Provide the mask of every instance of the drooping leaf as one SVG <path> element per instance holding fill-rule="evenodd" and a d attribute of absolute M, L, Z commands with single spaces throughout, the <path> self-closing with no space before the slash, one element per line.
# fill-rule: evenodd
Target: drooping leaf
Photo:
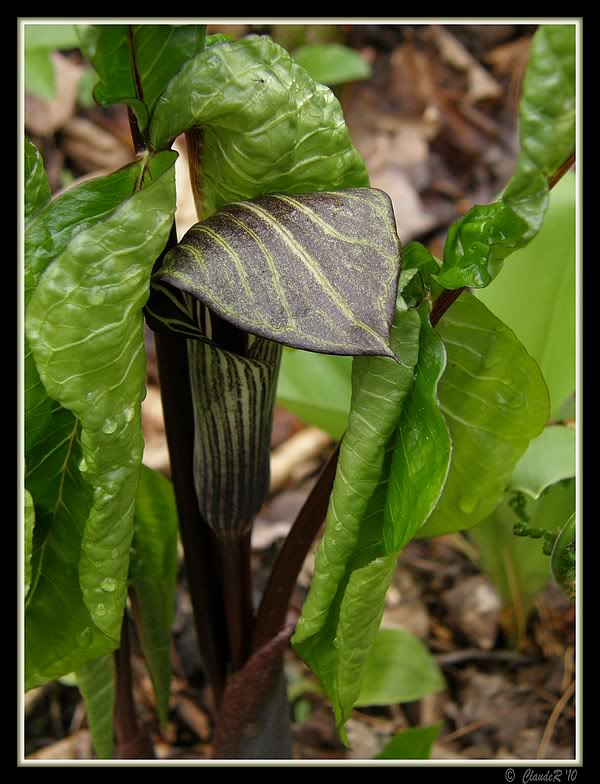
<path fill-rule="evenodd" d="M 177 568 L 177 540 L 178 522 L 174 492 L 170 481 L 157 472 L 143 466 L 137 494 L 129 581 L 135 592 L 135 610 L 139 609 L 139 619 L 136 612 L 135 620 L 142 626 L 138 629 L 146 662 L 152 679 L 161 725 L 165 725 L 168 718 L 171 668 L 170 659 L 171 631 L 174 615 Z"/>
<path fill-rule="evenodd" d="M 281 345 L 258 337 L 251 346 L 246 357 L 197 341 L 188 341 L 188 352 L 195 422 L 194 471 L 197 498 L 203 517 L 216 533 L 223 535 L 233 531 L 239 534 L 249 531 L 255 516 L 267 495 L 270 475 L 270 436 L 276 389 L 276 380 L 281 354 Z"/>
<path fill-rule="evenodd" d="M 55 403 L 51 422 L 42 439 L 27 453 L 26 485 L 35 502 L 36 516 L 31 563 L 31 584 L 26 601 L 25 624 L 25 685 L 27 689 L 40 685 L 77 669 L 87 661 L 112 651 L 117 643 L 97 627 L 83 599 L 78 570 L 84 526 L 90 510 L 92 490 L 78 469 L 82 456 L 79 440 L 81 428 L 73 415 Z"/>
<path fill-rule="evenodd" d="M 364 706 L 387 705 L 414 701 L 433 693 L 443 690 L 446 686 L 441 670 L 424 644 L 412 634 L 405 630 L 382 628 L 378 633 L 374 644 L 368 657 L 361 690 L 356 703 L 357 707 Z"/>
<path fill-rule="evenodd" d="M 430 511 L 427 504 L 414 506 L 414 518 L 407 520 L 404 514 L 384 516 L 390 470 L 395 455 L 394 444 L 405 440 L 397 432 L 403 424 L 403 412 L 410 405 L 413 393 L 423 409 L 419 412 L 420 426 L 426 433 L 437 427 L 441 418 L 435 392 L 445 361 L 443 345 L 428 323 L 428 310 L 425 304 L 419 314 L 399 300 L 395 323 L 391 335 L 391 345 L 400 363 L 395 365 L 385 358 L 356 358 L 353 374 L 353 397 L 347 432 L 341 445 L 338 469 L 330 502 L 326 531 L 317 553 L 313 580 L 294 639 L 295 648 L 319 678 L 333 704 L 340 736 L 346 741 L 344 725 L 359 694 L 369 651 L 375 639 L 383 611 L 386 593 L 394 573 L 398 551 L 388 547 L 407 540 L 411 533 L 422 525 Z M 409 487 L 409 494 L 426 493 L 429 486 L 441 489 L 447 470 L 447 459 L 440 476 L 440 464 L 431 459 L 428 472 L 414 470 L 414 477 L 420 484 Z M 425 439 L 407 459 L 409 478 L 413 473 L 413 467 L 422 466 L 420 448 L 431 454 Z M 446 430 L 447 444 L 438 444 L 449 460 L 449 437 Z M 384 541 L 385 524 L 395 527 L 391 536 Z M 438 498 L 428 496 L 433 506 Z M 412 383 L 415 371 L 418 382 Z"/>
<path fill-rule="evenodd" d="M 403 730 L 392 737 L 379 754 L 375 755 L 372 759 L 430 759 L 432 746 L 441 731 L 441 721 L 429 727 L 416 727 Z"/>
<path fill-rule="evenodd" d="M 203 50 L 205 35 L 205 25 L 161 25 L 141 24 L 137 25 L 91 25 L 77 26 L 82 50 L 97 71 L 100 80 L 94 90 L 94 98 L 102 105 L 123 103 L 131 106 L 136 115 L 141 131 L 145 130 L 158 99 L 168 83 L 188 60 Z"/>
<path fill-rule="evenodd" d="M 532 439 L 541 433 L 549 414 L 547 390 L 538 367 L 512 332 L 473 296 L 465 292 L 438 322 L 437 329 L 448 352 L 448 364 L 439 386 L 440 403 L 451 432 L 453 451 L 449 475 L 440 501 L 419 535 L 434 536 L 471 527 L 493 512 L 510 480 L 513 470 Z"/>
<path fill-rule="evenodd" d="M 372 70 L 368 62 L 355 50 L 347 46 L 336 43 L 323 43 L 321 44 L 306 44 L 294 50 L 292 55 L 294 60 L 307 71 L 316 82 L 332 86 L 358 80 L 370 79 Z"/>
<path fill-rule="evenodd" d="M 284 349 L 278 381 L 277 396 L 278 404 L 290 411 L 308 424 L 316 426 L 327 432 L 337 441 L 341 438 L 346 428 L 350 406 L 352 361 L 351 357 L 319 354 L 295 350 Z M 317 378 L 319 383 L 314 383 Z"/>
<path fill-rule="evenodd" d="M 141 399 L 144 393 L 145 370 L 142 308 L 147 297 L 152 264 L 166 243 L 175 210 L 174 173 L 175 153 L 162 153 L 144 160 L 143 177 L 136 192 L 105 220 L 77 234 L 41 276 L 29 306 L 26 321 L 28 337 L 40 376 L 48 393 L 82 422 L 81 443 L 83 454 L 79 467 L 94 491 L 91 509 L 85 523 L 79 566 L 79 574 L 84 601 L 92 613 L 95 626 L 117 642 L 126 595 L 130 544 L 133 531 L 133 510 L 143 450 L 141 427 Z"/>
<path fill-rule="evenodd" d="M 225 205 L 271 193 L 300 193 L 366 187 L 369 183 L 363 160 L 352 145 L 339 103 L 328 88 L 315 83 L 304 69 L 295 63 L 284 49 L 265 36 L 249 36 L 241 40 L 210 47 L 184 65 L 159 98 L 150 126 L 150 139 L 156 147 L 164 147 L 185 130 L 198 158 L 194 185 L 199 218 L 206 217 Z"/>
<path fill-rule="evenodd" d="M 33 534 L 35 522 L 35 513 L 33 501 L 30 493 L 25 488 L 24 493 L 24 595 L 27 596 L 31 583 L 31 559 L 33 543 Z"/>
<path fill-rule="evenodd" d="M 576 226 L 575 221 L 576 191 L 575 174 L 567 173 L 550 194 L 550 205 L 543 225 L 539 233 L 527 247 L 518 251 L 493 285 L 477 293 L 478 298 L 499 318 L 511 328 L 533 358 L 538 362 L 550 393 L 552 419 L 560 417 L 563 403 L 575 391 L 576 289 Z"/>
<path fill-rule="evenodd" d="M 550 486 L 562 480 L 575 476 L 575 456 L 576 434 L 574 429 L 563 426 L 547 426 L 541 435 L 532 441 L 513 472 L 509 485 L 509 490 L 525 492 L 534 499 L 539 498 L 543 491 Z"/>
<path fill-rule="evenodd" d="M 575 24 L 553 25 L 540 25 L 532 43 L 520 106 L 520 135 L 521 151 L 515 172 L 500 200 L 491 205 L 475 206 L 450 228 L 444 250 L 444 266 L 436 279 L 444 288 L 453 289 L 465 286 L 480 288 L 487 286 L 502 268 L 503 260 L 511 253 L 527 244 L 540 230 L 548 204 L 549 180 L 575 150 Z"/>
<path fill-rule="evenodd" d="M 84 701 L 86 710 L 87 720 L 96 754 L 99 759 L 109 759 L 113 757 L 114 747 L 114 728 L 113 719 L 114 697 L 114 665 L 112 656 L 105 656 L 88 662 L 79 669 L 76 674 L 77 685 Z"/>
<path fill-rule="evenodd" d="M 396 234 L 391 201 L 380 190 L 356 189 L 342 192 L 267 196 L 252 201 L 229 205 L 211 217 L 190 229 L 176 248 L 169 252 L 154 279 L 191 294 L 223 318 L 248 331 L 295 347 L 335 354 L 368 354 L 389 355 L 388 334 L 393 315 L 401 257 L 400 243 Z"/>
<path fill-rule="evenodd" d="M 575 558 L 576 544 L 576 517 L 574 513 L 561 529 L 557 537 L 551 556 L 551 567 L 554 578 L 568 596 L 574 598 L 576 586 L 576 562 Z"/>
<path fill-rule="evenodd" d="M 523 636 L 527 619 L 538 595 L 551 578 L 550 558 L 544 552 L 542 540 L 516 536 L 513 532 L 514 525 L 525 516 L 532 527 L 557 533 L 573 512 L 575 505 L 575 490 L 574 481 L 553 485 L 536 502 L 524 496 L 525 505 L 522 509 L 512 503 L 514 494 L 508 493 L 490 516 L 469 531 L 468 535 L 478 548 L 481 560 L 480 565 L 482 571 L 490 577 L 500 595 L 504 607 L 502 624 L 513 642 Z"/>
<path fill-rule="evenodd" d="M 24 149 L 25 167 L 24 183 L 25 199 L 25 220 L 27 221 L 32 218 L 50 201 L 51 195 L 49 184 L 42 157 L 36 147 L 25 137 Z"/>

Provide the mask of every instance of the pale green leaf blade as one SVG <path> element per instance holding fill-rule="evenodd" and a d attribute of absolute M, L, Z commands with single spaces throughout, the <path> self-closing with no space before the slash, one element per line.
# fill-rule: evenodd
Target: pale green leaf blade
<path fill-rule="evenodd" d="M 48 101 L 52 101 L 56 96 L 56 88 L 54 68 L 54 64 L 51 58 L 50 50 L 41 48 L 37 49 L 26 49 L 25 54 L 25 90 L 29 94 Z"/>
<path fill-rule="evenodd" d="M 318 427 L 327 432 L 336 440 L 340 440 L 347 426 L 351 395 L 352 357 L 327 355 L 284 349 L 278 381 L 277 396 L 278 404 L 293 413 L 308 424 Z M 315 384 L 315 378 L 319 378 L 319 383 Z"/>
<path fill-rule="evenodd" d="M 353 81 L 369 79 L 373 73 L 369 64 L 357 51 L 345 45 L 334 43 L 325 43 L 323 44 L 307 44 L 294 50 L 292 55 L 294 60 L 305 69 L 316 82 L 332 86 L 342 84 Z"/>
<path fill-rule="evenodd" d="M 226 535 L 247 533 L 268 492 L 270 472 L 270 437 L 276 390 L 276 381 L 281 355 L 281 345 L 261 338 L 256 338 L 246 358 L 200 341 L 188 341 L 188 352 L 195 423 L 194 471 L 197 498 L 203 517 L 218 535 Z"/>
<path fill-rule="evenodd" d="M 413 374 L 419 353 L 420 317 L 414 309 L 407 309 L 399 298 L 399 305 L 390 335 L 390 344 L 399 361 L 376 357 L 354 358 L 352 378 L 352 401 L 347 430 L 341 445 L 337 471 L 328 510 L 326 531 L 317 553 L 311 590 L 304 604 L 301 620 L 293 639 L 297 645 L 317 633 L 324 625 L 335 597 L 343 585 L 350 564 L 355 555 L 359 542 L 361 527 L 370 501 L 383 477 L 384 461 L 405 401 L 413 385 Z"/>
<path fill-rule="evenodd" d="M 24 183 L 25 197 L 25 220 L 27 221 L 31 218 L 50 201 L 51 195 L 50 188 L 42 157 L 36 147 L 25 137 L 24 151 L 25 165 Z"/>
<path fill-rule="evenodd" d="M 36 515 L 31 563 L 31 585 L 26 601 L 25 624 L 25 688 L 38 686 L 77 669 L 87 661 L 112 651 L 117 644 L 95 625 L 83 599 L 78 570 L 84 527 L 90 510 L 92 490 L 79 471 L 82 453 L 79 441 L 80 426 L 71 413 L 55 404 L 51 422 L 43 437 L 27 455 L 26 485 L 34 500 Z"/>
<path fill-rule="evenodd" d="M 439 667 L 425 645 L 412 634 L 405 630 L 382 628 L 378 633 L 368 658 L 360 694 L 356 701 L 356 706 L 388 705 L 417 700 L 446 688 L 445 680 Z"/>
<path fill-rule="evenodd" d="M 171 631 L 174 615 L 177 572 L 177 542 L 178 522 L 174 491 L 170 481 L 157 472 L 143 466 L 137 495 L 129 581 L 135 592 L 135 606 L 139 608 L 140 636 L 145 659 L 152 679 L 161 724 L 165 726 L 168 717 L 170 689 L 171 666 L 170 661 Z"/>
<path fill-rule="evenodd" d="M 439 722 L 429 727 L 416 727 L 407 729 L 400 732 L 393 736 L 380 753 L 374 756 L 373 759 L 430 759 L 432 746 L 440 732 L 442 724 Z"/>
<path fill-rule="evenodd" d="M 383 534 L 387 552 L 399 551 L 412 539 L 431 514 L 442 492 L 449 470 L 451 450 L 450 434 L 445 420 L 440 410 L 437 391 L 438 383 L 446 365 L 446 354 L 442 340 L 429 324 L 429 310 L 427 306 L 420 306 L 421 323 L 420 346 L 413 387 L 398 421 L 394 451 L 389 474 L 390 479 L 385 512 Z"/>
<path fill-rule="evenodd" d="M 491 579 L 502 600 L 504 608 L 504 624 L 513 640 L 523 635 L 527 618 L 533 607 L 537 596 L 551 578 L 551 560 L 543 551 L 543 542 L 539 539 L 515 536 L 513 532 L 513 526 L 525 516 L 529 525 L 556 533 L 573 512 L 575 505 L 575 481 L 553 485 L 536 502 L 524 496 L 525 504 L 523 510 L 513 503 L 514 494 L 507 494 L 489 517 L 468 532 L 469 539 L 477 546 L 480 556 L 480 567 Z"/>
<path fill-rule="evenodd" d="M 249 36 L 241 40 L 210 47 L 187 63 L 169 84 L 157 103 L 150 127 L 150 137 L 156 148 L 167 145 L 182 132 L 197 129 L 192 133 L 199 157 L 197 191 L 200 218 L 208 216 L 226 204 L 273 193 L 296 193 L 366 187 L 369 183 L 363 160 L 352 145 L 339 103 L 328 88 L 315 83 L 306 71 L 294 62 L 284 49 L 265 36 Z"/>
<path fill-rule="evenodd" d="M 117 642 L 127 590 L 127 576 L 135 500 L 143 448 L 141 425 L 141 400 L 144 393 L 145 368 L 142 307 L 146 301 L 152 265 L 167 241 L 175 210 L 174 173 L 175 153 L 162 153 L 145 161 L 147 183 L 103 222 L 79 233 L 40 278 L 27 312 L 27 332 L 38 370 L 48 394 L 81 419 L 83 460 L 81 467 L 94 491 L 92 507 L 85 526 L 79 572 L 85 602 L 93 614 L 95 625 Z"/>
<path fill-rule="evenodd" d="M 576 587 L 576 563 L 575 559 L 576 545 L 576 517 L 574 512 L 573 514 L 560 530 L 553 548 L 551 558 L 551 566 L 553 577 L 569 597 L 574 598 Z"/>
<path fill-rule="evenodd" d="M 445 345 L 448 357 L 447 367 L 439 386 L 441 408 L 450 429 L 453 451 L 449 475 L 439 503 L 418 535 L 433 536 L 468 528 L 478 523 L 493 511 L 499 502 L 515 467 L 531 440 L 541 433 L 549 414 L 548 393 L 536 362 L 531 358 L 512 332 L 473 296 L 465 292 L 440 321 L 436 327 Z"/>
<path fill-rule="evenodd" d="M 33 535 L 35 523 L 35 511 L 32 496 L 25 488 L 24 493 L 24 584 L 24 595 L 27 596 L 31 583 L 31 559 L 33 544 Z"/>
<path fill-rule="evenodd" d="M 96 754 L 99 759 L 112 759 L 114 751 L 114 726 L 113 713 L 115 697 L 114 670 L 113 656 L 106 656 L 90 661 L 77 670 L 76 675 L 77 685 L 84 701 L 86 709 L 87 720 Z"/>
<path fill-rule="evenodd" d="M 193 295 L 224 319 L 250 332 L 294 347 L 333 354 L 391 354 L 388 344 L 388 334 L 393 317 L 401 255 L 391 203 L 386 194 L 371 188 L 327 193 L 265 196 L 250 202 L 233 203 L 190 229 L 176 248 L 169 252 L 154 279 Z"/>
<path fill-rule="evenodd" d="M 52 24 L 39 24 L 27 23 L 24 28 L 25 32 L 25 44 L 26 50 L 40 49 L 53 50 L 51 49 L 64 50 L 79 48 L 79 40 L 74 25 Z"/>
<path fill-rule="evenodd" d="M 550 393 L 552 418 L 560 418 L 563 404 L 575 391 L 576 291 L 576 225 L 575 221 L 576 185 L 574 173 L 567 173 L 550 194 L 550 205 L 543 225 L 539 233 L 527 247 L 518 251 L 492 286 L 477 292 L 477 296 L 499 318 L 511 328 L 533 358 L 538 362 Z M 531 295 L 533 290 L 535 294 L 533 301 Z"/>
<path fill-rule="evenodd" d="M 516 466 L 509 484 L 509 490 L 525 492 L 534 499 L 539 498 L 543 491 L 550 486 L 562 480 L 575 476 L 576 464 L 575 458 L 576 436 L 575 430 L 565 426 L 553 425 L 545 428 L 541 435 L 532 441 Z"/>
<path fill-rule="evenodd" d="M 481 288 L 488 285 L 501 269 L 504 258 L 530 241 L 540 229 L 548 206 L 549 194 L 548 180 L 575 151 L 575 43 L 576 29 L 574 24 L 554 25 L 540 25 L 533 39 L 520 107 L 520 132 L 521 152 L 515 173 L 499 201 L 491 205 L 475 206 L 450 228 L 444 251 L 444 266 L 436 279 L 443 287 L 451 289 L 467 286 Z"/>

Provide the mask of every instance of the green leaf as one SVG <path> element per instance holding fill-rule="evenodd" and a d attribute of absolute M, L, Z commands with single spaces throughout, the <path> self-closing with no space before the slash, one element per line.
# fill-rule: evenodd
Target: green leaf
<path fill-rule="evenodd" d="M 388 705 L 418 700 L 430 694 L 444 690 L 446 686 L 441 670 L 423 643 L 411 633 L 401 629 L 389 629 L 383 628 L 379 632 L 367 660 L 362 687 L 356 703 L 358 707 L 376 705 Z"/>
<path fill-rule="evenodd" d="M 373 759 L 430 759 L 432 746 L 439 734 L 441 729 L 441 721 L 429 727 L 420 727 L 410 728 L 402 731 L 393 736 L 380 753 L 374 756 Z"/>
<path fill-rule="evenodd" d="M 26 601 L 25 624 L 25 684 L 27 689 L 40 685 L 77 669 L 87 661 L 112 651 L 118 644 L 96 626 L 83 600 L 78 571 L 84 526 L 90 510 L 92 490 L 78 470 L 82 455 L 79 441 L 80 427 L 71 413 L 54 404 L 51 422 L 43 437 L 27 454 L 26 485 L 35 502 L 36 516 L 31 563 L 31 584 Z"/>
<path fill-rule="evenodd" d="M 30 50 L 26 49 L 25 56 L 25 91 L 31 95 L 50 101 L 56 97 L 56 87 L 54 69 L 54 64 L 50 55 L 50 50 L 44 49 L 36 49 Z"/>
<path fill-rule="evenodd" d="M 25 488 L 24 493 L 24 584 L 24 595 L 27 596 L 31 583 L 31 559 L 33 543 L 33 534 L 35 522 L 35 513 L 33 501 L 30 493 Z"/>
<path fill-rule="evenodd" d="M 296 350 L 284 349 L 278 381 L 277 396 L 278 404 L 295 414 L 308 424 L 316 426 L 329 433 L 334 439 L 339 440 L 346 429 L 350 407 L 352 359 L 348 357 L 318 354 Z"/>
<path fill-rule="evenodd" d="M 27 333 L 40 376 L 48 393 L 82 422 L 81 444 L 84 455 L 79 465 L 94 493 L 82 540 L 79 573 L 84 602 L 92 613 L 94 625 L 115 642 L 119 640 L 122 615 L 126 598 L 129 549 L 133 532 L 133 510 L 143 451 L 141 424 L 141 400 L 144 393 L 145 369 L 142 308 L 147 296 L 152 265 L 167 241 L 175 210 L 174 153 L 162 153 L 144 160 L 144 181 L 133 195 L 106 219 L 77 234 L 41 276 L 31 300 L 26 317 Z"/>
<path fill-rule="evenodd" d="M 395 516 L 393 508 L 384 515 L 391 463 L 398 460 L 394 443 L 412 442 L 414 433 L 398 434 L 399 429 L 407 426 L 402 413 L 414 404 L 424 407 L 416 416 L 421 434 L 433 432 L 442 423 L 434 391 L 446 361 L 441 342 L 429 325 L 427 307 L 423 306 L 421 314 L 405 305 L 400 297 L 389 343 L 400 362 L 394 363 L 384 358 L 356 358 L 354 362 L 352 404 L 347 431 L 341 446 L 337 473 L 330 501 L 326 531 L 317 553 L 313 581 L 294 638 L 295 648 L 319 678 L 332 702 L 340 735 L 345 740 L 344 725 L 359 694 L 369 651 L 375 639 L 383 611 L 386 592 L 392 579 L 398 555 L 398 550 L 388 551 L 388 546 L 406 542 L 411 532 L 424 523 L 426 518 Z M 415 447 L 415 453 L 405 458 L 409 475 L 422 484 L 407 485 L 412 499 L 430 487 L 442 487 L 449 457 L 449 439 L 446 431 L 446 462 L 441 473 L 438 460 L 429 461 L 429 471 L 422 471 L 421 450 L 431 454 L 425 437 Z M 414 515 L 426 515 L 431 511 L 427 503 L 414 505 Z M 393 535 L 384 542 L 384 526 L 392 527 Z M 432 506 L 437 499 L 429 495 Z"/>
<path fill-rule="evenodd" d="M 25 49 L 29 49 L 64 50 L 79 48 L 79 40 L 74 25 L 48 24 L 39 24 L 27 23 L 24 28 L 25 32 Z"/>
<path fill-rule="evenodd" d="M 575 24 L 540 26 L 532 42 L 520 107 L 520 135 L 521 151 L 515 172 L 500 200 L 491 205 L 475 206 L 450 228 L 444 250 L 444 263 L 441 273 L 434 277 L 443 288 L 453 289 L 465 286 L 480 288 L 487 286 L 502 268 L 503 259 L 516 250 L 526 245 L 540 230 L 548 204 L 549 190 L 548 180 L 575 151 Z"/>
<path fill-rule="evenodd" d="M 544 529 L 556 533 L 573 512 L 575 505 L 575 481 L 553 485 L 536 501 L 525 498 L 525 509 L 517 511 L 511 500 L 512 494 L 507 494 L 490 516 L 469 531 L 468 536 L 477 546 L 481 558 L 480 567 L 491 579 L 500 595 L 505 608 L 504 623 L 513 642 L 524 634 L 526 620 L 533 607 L 537 597 L 551 577 L 550 560 L 544 553 L 541 540 L 515 536 L 513 532 L 514 524 L 525 516 L 532 527 Z"/>
<path fill-rule="evenodd" d="M 197 498 L 203 517 L 217 534 L 228 536 L 232 531 L 241 534 L 250 530 L 253 521 L 268 492 L 270 469 L 270 437 L 278 371 L 281 353 L 281 345 L 257 337 L 244 357 L 199 341 L 188 341 L 188 353 L 195 423 L 194 474 Z"/>
<path fill-rule="evenodd" d="M 550 486 L 562 480 L 575 476 L 576 467 L 575 462 L 576 433 L 574 429 L 563 426 L 550 426 L 545 428 L 541 435 L 530 443 L 525 453 L 516 466 L 509 484 L 509 490 L 526 492 L 533 499 L 539 498 L 543 491 Z"/>
<path fill-rule="evenodd" d="M 477 293 L 478 298 L 512 329 L 531 355 L 537 360 L 550 392 L 552 418 L 559 417 L 564 402 L 575 391 L 576 287 L 576 236 L 575 215 L 576 191 L 574 174 L 568 173 L 551 192 L 549 209 L 544 224 L 539 233 L 527 247 L 517 252 L 494 285 Z"/>
<path fill-rule="evenodd" d="M 448 364 L 439 386 L 440 405 L 450 428 L 453 450 L 449 475 L 440 502 L 420 533 L 425 536 L 435 536 L 472 527 L 493 512 L 510 480 L 513 471 L 531 440 L 541 433 L 548 418 L 548 393 L 537 364 L 527 353 L 514 334 L 472 295 L 464 293 L 442 318 L 437 327 L 448 354 Z"/>
<path fill-rule="evenodd" d="M 25 162 L 24 184 L 25 196 L 25 220 L 26 222 L 35 216 L 51 199 L 51 195 L 50 188 L 42 157 L 33 143 L 25 136 L 24 150 Z"/>
<path fill-rule="evenodd" d="M 574 512 L 573 514 L 561 529 L 559 533 L 552 551 L 551 560 L 551 567 L 554 578 L 568 596 L 575 598 L 576 581 L 576 562 L 575 558 L 576 546 L 576 517 Z"/>
<path fill-rule="evenodd" d="M 168 719 L 171 669 L 170 659 L 171 631 L 174 615 L 177 572 L 177 542 L 178 520 L 172 483 L 157 472 L 143 466 L 136 501 L 134 532 L 129 580 L 135 592 L 136 608 L 139 608 L 140 634 L 145 659 L 152 679 L 160 721 L 164 728 Z"/>
<path fill-rule="evenodd" d="M 94 91 L 94 98 L 102 105 L 121 103 L 131 106 L 136 115 L 141 131 L 145 130 L 158 99 L 168 83 L 179 71 L 184 63 L 203 49 L 205 36 L 205 25 L 99 25 L 77 26 L 82 50 L 97 71 L 100 80 Z"/>
<path fill-rule="evenodd" d="M 315 81 L 331 86 L 358 80 L 370 79 L 372 72 L 371 67 L 360 54 L 350 47 L 335 43 L 326 43 L 322 44 L 306 44 L 293 51 L 293 59 L 308 72 Z"/>
<path fill-rule="evenodd" d="M 390 354 L 388 335 L 393 315 L 401 257 L 400 243 L 396 235 L 392 204 L 385 193 L 370 188 L 328 193 L 314 193 L 295 196 L 275 195 L 230 205 L 189 230 L 177 247 L 168 253 L 154 279 L 193 295 L 221 317 L 250 332 L 294 347 L 335 354 Z"/>
<path fill-rule="evenodd" d="M 296 193 L 366 187 L 369 183 L 363 160 L 352 145 L 339 103 L 327 87 L 315 83 L 304 69 L 295 63 L 284 49 L 265 36 L 249 36 L 241 40 L 210 47 L 187 63 L 169 84 L 158 101 L 150 126 L 150 138 L 156 147 L 168 146 L 181 132 L 195 129 L 187 139 L 197 147 L 196 180 L 195 185 L 199 218 L 207 217 L 226 204 L 254 198 L 269 193 Z"/>
<path fill-rule="evenodd" d="M 114 665 L 112 656 L 105 656 L 86 663 L 76 673 L 77 685 L 84 701 L 86 709 L 87 720 L 96 754 L 99 759 L 109 759 L 113 757 L 114 750 L 113 723 L 114 695 Z"/>

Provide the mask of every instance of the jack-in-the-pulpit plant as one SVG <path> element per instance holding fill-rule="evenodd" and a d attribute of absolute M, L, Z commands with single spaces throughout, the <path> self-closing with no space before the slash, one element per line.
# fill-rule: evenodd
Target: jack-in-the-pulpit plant
<path fill-rule="evenodd" d="M 319 679 L 335 711 L 340 736 L 358 698 L 399 555 L 411 539 L 470 528 L 495 512 L 529 443 L 541 434 L 549 418 L 548 392 L 538 367 L 514 334 L 469 291 L 492 283 L 509 254 L 528 243 L 541 227 L 550 189 L 573 159 L 575 144 L 574 25 L 542 25 L 533 40 L 520 111 L 521 153 L 514 176 L 496 204 L 475 207 L 451 228 L 441 262 L 416 242 L 401 249 L 389 196 L 370 187 L 366 166 L 352 144 L 338 100 L 267 36 L 205 36 L 204 25 L 85 25 L 78 29 L 82 50 L 99 74 L 94 96 L 101 105 L 126 103 L 137 157 L 131 165 L 51 197 L 40 153 L 25 139 L 25 688 L 74 672 L 85 701 L 97 756 L 113 757 L 113 721 L 120 756 L 153 756 L 152 744 L 137 720 L 132 699 L 127 617 L 132 614 L 152 679 L 161 722 L 169 716 L 170 648 L 176 573 L 177 520 L 181 535 L 201 657 L 213 697 L 216 757 L 290 757 L 292 748 L 282 659 L 289 641 Z M 252 605 L 250 538 L 253 521 L 268 492 L 270 436 L 283 345 L 314 352 L 353 356 L 352 397 L 346 432 L 281 550 L 259 607 Z M 173 482 L 142 466 L 141 402 L 145 393 L 144 321 L 154 330 Z M 174 226 L 176 196 L 174 139 L 185 133 L 198 221 L 178 242 Z M 296 576 L 326 513 L 327 526 L 317 553 L 313 582 L 296 627 L 285 617 Z M 575 526 L 565 518 L 551 558 L 555 575 L 572 586 Z"/>

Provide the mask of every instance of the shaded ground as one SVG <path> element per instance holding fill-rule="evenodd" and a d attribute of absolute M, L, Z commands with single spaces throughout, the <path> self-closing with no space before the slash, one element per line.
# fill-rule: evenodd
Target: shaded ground
<path fill-rule="evenodd" d="M 540 596 L 525 635 L 516 650 L 509 647 L 501 626 L 501 609 L 493 587 L 477 568 L 477 551 L 460 535 L 411 543 L 402 555 L 393 589 L 389 592 L 384 625 L 408 629 L 425 643 L 444 671 L 448 690 L 415 703 L 355 711 L 349 727 L 352 751 L 344 750 L 337 738 L 331 712 L 316 690 L 295 688 L 290 710 L 293 717 L 295 757 L 302 759 L 370 758 L 394 732 L 407 727 L 443 722 L 432 756 L 439 759 L 573 758 L 575 720 L 573 694 L 575 623 L 573 605 L 552 585 Z M 373 65 L 373 79 L 338 90 L 355 144 L 365 158 L 373 185 L 391 194 L 402 243 L 418 238 L 440 257 L 448 226 L 474 204 L 492 201 L 511 175 L 517 153 L 516 108 L 533 27 L 509 25 L 435 27 L 366 25 L 305 32 L 305 39 L 343 37 Z M 27 97 L 27 130 L 43 154 L 54 193 L 79 177 L 110 172 L 133 158 L 126 113 L 122 106 L 106 111 L 88 105 L 78 86 L 83 66 L 77 53 L 57 56 L 59 97 L 52 105 Z M 184 577 L 181 572 L 177 602 L 173 664 L 175 673 L 170 721 L 165 732 L 159 733 L 151 685 L 139 653 L 134 658 L 137 703 L 142 721 L 149 727 L 160 758 L 210 758 L 212 729 Z M 253 534 L 254 585 L 258 597 L 280 544 L 332 447 L 328 437 L 278 408 L 273 435 L 274 448 L 294 438 L 285 458 L 275 458 L 279 489 L 262 509 Z M 46 758 L 90 758 L 91 751 L 84 710 L 75 687 L 57 682 L 28 693 L 26 703 L 26 754 Z M 144 407 L 147 464 L 168 474 L 169 470 L 151 338 L 148 333 L 149 391 Z M 195 222 L 193 202 L 178 173 L 178 233 Z M 290 652 L 286 664 L 290 684 L 310 683 L 310 676 L 301 661 Z M 312 556 L 305 565 L 292 603 L 300 608 L 312 574 Z M 270 30 L 282 39 L 299 31 Z"/>

